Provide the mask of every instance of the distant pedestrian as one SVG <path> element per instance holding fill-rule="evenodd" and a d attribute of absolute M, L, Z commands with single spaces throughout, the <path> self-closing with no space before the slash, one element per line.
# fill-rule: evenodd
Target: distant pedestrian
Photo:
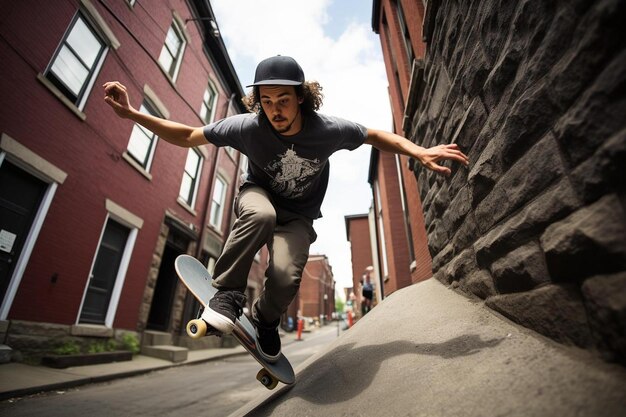
<path fill-rule="evenodd" d="M 362 298 L 361 307 L 362 317 L 366 314 L 371 310 L 372 306 L 372 302 L 374 293 L 374 289 L 373 285 L 371 281 L 371 273 L 373 269 L 370 265 L 365 271 L 363 275 L 362 282 L 362 292 L 361 290 Z"/>

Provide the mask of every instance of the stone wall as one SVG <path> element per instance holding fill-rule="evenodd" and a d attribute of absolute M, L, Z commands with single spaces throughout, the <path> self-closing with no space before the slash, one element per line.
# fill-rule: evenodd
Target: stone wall
<path fill-rule="evenodd" d="M 626 363 L 626 191 L 626 39 L 623 28 L 626 17 L 626 2 L 620 0 L 520 1 L 502 0 L 480 1 L 429 0 L 423 35 L 428 45 L 422 81 L 416 88 L 419 106 L 410 117 L 409 137 L 422 146 L 456 142 L 471 158 L 469 169 L 448 163 L 453 174 L 445 179 L 419 167 L 414 170 L 420 186 L 435 278 L 485 300 L 487 305 L 509 318 L 558 341 L 601 352 L 608 359 Z"/>
<path fill-rule="evenodd" d="M 13 360 L 19 362 L 24 360 L 31 363 L 38 363 L 42 356 L 54 353 L 56 349 L 61 348 L 70 344 L 79 348 L 83 352 L 87 352 L 91 346 L 105 344 L 110 341 L 116 341 L 119 349 L 126 349 L 123 345 L 123 337 L 128 334 L 134 336 L 139 342 L 141 334 L 129 330 L 108 328 L 96 325 L 68 325 L 52 323 L 11 320 L 2 322 L 6 330 L 5 338 L 3 342 L 10 346 L 14 353 Z"/>

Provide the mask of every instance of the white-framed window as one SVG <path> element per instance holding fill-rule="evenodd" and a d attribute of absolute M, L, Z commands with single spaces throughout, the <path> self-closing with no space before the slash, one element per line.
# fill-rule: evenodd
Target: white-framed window
<path fill-rule="evenodd" d="M 100 69 L 108 48 L 103 39 L 80 11 L 74 17 L 44 74 L 45 78 L 51 83 L 72 103 L 81 110 L 84 106 L 89 92 Z"/>
<path fill-rule="evenodd" d="M 188 153 L 182 180 L 179 196 L 189 207 L 193 208 L 195 204 L 203 158 L 201 154 L 198 150 L 191 148 Z"/>
<path fill-rule="evenodd" d="M 399 154 L 395 155 L 398 180 L 399 192 L 400 190 L 401 205 L 404 219 L 404 223 L 407 239 L 408 248 L 409 252 L 409 257 L 411 264 L 416 260 L 414 246 L 412 236 L 413 236 L 412 229 L 411 220 L 408 207 L 406 193 L 406 189 L 404 183 L 404 176 L 402 170 L 402 160 Z"/>
<path fill-rule="evenodd" d="M 178 74 L 186 42 L 184 35 L 176 20 L 174 20 L 167 33 L 165 41 L 159 57 L 159 63 L 172 80 L 175 80 Z"/>
<path fill-rule="evenodd" d="M 207 124 L 211 123 L 214 120 L 217 100 L 218 98 L 218 93 L 216 88 L 213 83 L 209 80 L 207 88 L 204 93 L 203 97 L 203 101 L 201 106 L 200 113 L 201 119 Z"/>
<path fill-rule="evenodd" d="M 404 13 L 401 2 L 400 1 L 396 1 L 397 12 L 400 28 L 402 32 L 402 38 L 409 66 L 410 67 L 412 66 L 415 59 L 415 53 L 414 53 L 411 41 L 409 29 Z"/>
<path fill-rule="evenodd" d="M 225 149 L 227 153 L 233 160 L 235 159 L 237 150 L 229 146 L 228 145 Z"/>
<path fill-rule="evenodd" d="M 158 136 L 141 125 L 136 123 L 133 128 L 129 141 L 127 151 L 130 156 L 145 170 L 149 171 L 151 166 L 156 146 L 158 140 Z M 161 117 L 161 115 L 157 113 L 147 100 L 144 101 L 140 107 L 140 112 L 153 115 L 154 116 Z"/>
<path fill-rule="evenodd" d="M 217 259 L 213 257 L 209 257 L 207 267 L 208 272 L 212 275 L 213 275 L 215 268 L 215 264 L 216 266 Z"/>
<path fill-rule="evenodd" d="M 385 280 L 388 278 L 388 267 L 387 252 L 384 226 L 382 206 L 382 200 L 380 192 L 380 184 L 377 179 L 374 183 L 376 198 L 376 214 L 380 236 L 380 245 L 382 253 L 381 254 L 383 266 L 383 276 Z"/>
<path fill-rule="evenodd" d="M 245 175 L 247 174 L 248 164 L 248 157 L 241 153 L 239 165 L 241 175 Z"/>
<path fill-rule="evenodd" d="M 219 230 L 221 227 L 223 217 L 227 185 L 226 181 L 220 176 L 217 175 L 213 191 L 210 213 L 210 220 L 209 218 L 210 225 Z"/>

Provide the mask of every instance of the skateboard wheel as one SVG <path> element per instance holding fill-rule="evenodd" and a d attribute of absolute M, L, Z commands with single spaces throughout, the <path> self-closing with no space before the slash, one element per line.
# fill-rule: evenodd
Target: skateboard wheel
<path fill-rule="evenodd" d="M 267 388 L 270 390 L 274 389 L 277 385 L 278 384 L 278 380 L 276 379 L 268 373 L 266 369 L 261 369 L 257 374 L 256 378 Z"/>
<path fill-rule="evenodd" d="M 189 337 L 193 339 L 198 339 L 205 336 L 207 331 L 207 324 L 203 320 L 199 319 L 195 319 L 189 321 L 186 327 L 186 331 Z"/>

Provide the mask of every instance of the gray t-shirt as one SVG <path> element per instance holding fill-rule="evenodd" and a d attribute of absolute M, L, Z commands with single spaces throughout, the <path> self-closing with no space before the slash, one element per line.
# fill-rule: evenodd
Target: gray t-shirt
<path fill-rule="evenodd" d="M 275 131 L 266 117 L 250 113 L 229 117 L 204 127 L 204 134 L 208 141 L 217 146 L 231 146 L 247 156 L 249 160 L 247 175 L 242 187 L 251 183 L 262 187 L 268 191 L 278 206 L 289 211 L 302 214 L 312 219 L 321 217 L 320 208 L 327 188 L 329 175 L 329 165 L 328 158 L 336 151 L 343 149 L 353 150 L 363 144 L 367 136 L 367 130 L 364 126 L 336 117 L 315 113 L 303 117 L 303 129 L 293 136 L 284 136 Z"/>

